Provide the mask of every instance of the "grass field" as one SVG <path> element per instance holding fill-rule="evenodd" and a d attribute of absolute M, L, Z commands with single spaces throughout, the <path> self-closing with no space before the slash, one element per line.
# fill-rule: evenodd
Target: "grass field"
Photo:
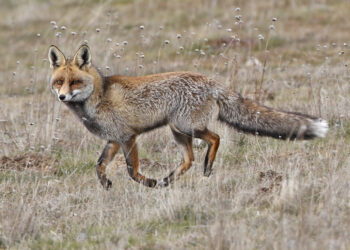
<path fill-rule="evenodd" d="M 348 17 L 350 2 L 346 0 L 219 0 L 187 0 L 171 1 L 157 0 L 73 1 L 11 0 L 1 1 L 0 14 L 0 186 L 0 248 L 25 249 L 286 249 L 350 249 L 350 69 L 350 24 Z M 114 187 L 109 191 L 103 190 L 96 177 L 95 164 L 105 142 L 89 133 L 76 119 L 65 106 L 57 101 L 51 93 L 47 82 L 50 72 L 47 54 L 49 45 L 55 44 L 67 55 L 72 56 L 81 43 L 88 43 L 92 51 L 92 61 L 106 74 L 139 75 L 170 71 L 195 71 L 214 78 L 229 88 L 269 106 L 319 116 L 329 121 L 330 130 L 326 138 L 309 141 L 283 141 L 239 133 L 214 121 L 210 127 L 221 136 L 221 143 L 214 167 L 214 174 L 209 178 L 203 177 L 203 163 L 207 146 L 195 141 L 195 162 L 192 168 L 173 185 L 163 189 L 150 189 L 136 183 L 129 178 L 121 151 L 107 170 Z M 176 145 L 168 128 L 161 128 L 138 137 L 141 171 L 147 176 L 162 178 L 181 162 L 181 151 Z"/>

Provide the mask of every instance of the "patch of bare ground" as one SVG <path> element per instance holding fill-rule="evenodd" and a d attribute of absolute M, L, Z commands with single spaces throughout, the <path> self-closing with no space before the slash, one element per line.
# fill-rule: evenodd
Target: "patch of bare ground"
<path fill-rule="evenodd" d="M 29 153 L 29 152 L 21 155 L 17 155 L 12 157 L 4 156 L 0 157 L 0 171 L 9 170 L 18 170 L 16 171 L 30 170 L 42 172 L 47 173 L 51 173 L 56 174 L 58 171 L 58 160 L 54 157 L 48 154 L 44 153 Z"/>

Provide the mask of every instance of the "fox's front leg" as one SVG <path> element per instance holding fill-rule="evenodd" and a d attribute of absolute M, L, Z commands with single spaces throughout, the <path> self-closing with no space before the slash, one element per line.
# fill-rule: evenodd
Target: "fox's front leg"
<path fill-rule="evenodd" d="M 97 175 L 100 181 L 100 182 L 105 189 L 109 189 L 112 185 L 112 183 L 106 176 L 106 166 L 112 161 L 120 146 L 117 143 L 109 141 L 106 145 L 103 151 L 98 160 L 96 168 Z"/>
<path fill-rule="evenodd" d="M 151 179 L 144 176 L 140 173 L 138 172 L 139 168 L 139 164 L 137 147 L 136 142 L 136 136 L 132 136 L 130 140 L 125 143 L 121 145 L 122 147 L 126 162 L 128 172 L 131 178 L 137 182 L 142 184 L 148 187 L 155 187 L 157 183 L 156 179 Z"/>

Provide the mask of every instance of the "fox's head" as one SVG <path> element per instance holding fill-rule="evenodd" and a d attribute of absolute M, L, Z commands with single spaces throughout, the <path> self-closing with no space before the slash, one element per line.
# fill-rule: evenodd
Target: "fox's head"
<path fill-rule="evenodd" d="M 50 62 L 50 66 L 53 70 L 50 80 L 51 89 L 61 102 L 83 102 L 90 97 L 94 89 L 94 82 L 96 75 L 96 70 L 91 63 L 91 55 L 89 47 L 86 45 L 81 46 L 76 53 L 73 59 L 66 59 L 64 55 L 57 47 L 52 45 L 49 49 L 48 57 Z"/>

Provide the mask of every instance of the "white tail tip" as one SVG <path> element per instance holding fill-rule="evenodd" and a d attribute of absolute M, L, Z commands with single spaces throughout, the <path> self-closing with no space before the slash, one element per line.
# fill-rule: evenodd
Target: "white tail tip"
<path fill-rule="evenodd" d="M 314 120 L 312 126 L 313 131 L 315 136 L 323 138 L 325 137 L 327 133 L 329 128 L 328 123 L 327 121 L 322 119 L 317 119 L 319 120 Z"/>

